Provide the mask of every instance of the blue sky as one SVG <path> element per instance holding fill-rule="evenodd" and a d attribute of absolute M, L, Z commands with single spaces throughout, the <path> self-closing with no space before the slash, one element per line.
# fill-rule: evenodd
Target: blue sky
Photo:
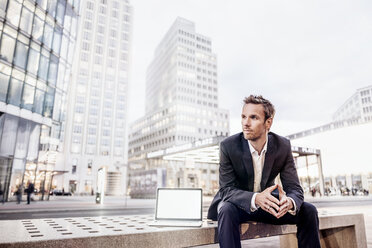
<path fill-rule="evenodd" d="M 176 18 L 180 16 L 195 22 L 197 32 L 212 38 L 212 50 L 218 57 L 219 104 L 221 108 L 230 109 L 231 133 L 240 132 L 240 115 L 243 98 L 250 94 L 260 94 L 271 100 L 276 107 L 277 111 L 272 130 L 283 135 L 289 134 L 330 122 L 334 112 L 358 89 L 372 84 L 372 1 L 298 1 L 194 0 L 159 0 L 155 1 L 131 0 L 134 10 L 133 22 L 132 71 L 129 96 L 129 123 L 144 115 L 146 69 L 153 57 L 155 48 Z"/>

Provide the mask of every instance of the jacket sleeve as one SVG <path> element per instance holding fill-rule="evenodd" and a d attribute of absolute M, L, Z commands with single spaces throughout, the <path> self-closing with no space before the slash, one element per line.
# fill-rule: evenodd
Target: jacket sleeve
<path fill-rule="evenodd" d="M 292 153 L 290 142 L 288 142 L 289 146 L 287 150 L 285 163 L 280 173 L 280 177 L 283 187 L 284 191 L 285 191 L 287 196 L 292 198 L 295 201 L 296 205 L 296 214 L 297 214 L 304 200 L 303 190 L 300 184 Z"/>
<path fill-rule="evenodd" d="M 249 213 L 251 206 L 251 200 L 254 193 L 249 191 L 242 190 L 237 187 L 238 183 L 238 179 L 228 152 L 225 146 L 225 143 L 222 142 L 220 145 L 220 156 L 219 179 L 220 187 L 219 194 L 222 201 L 227 201 L 235 205 L 240 208 Z"/>

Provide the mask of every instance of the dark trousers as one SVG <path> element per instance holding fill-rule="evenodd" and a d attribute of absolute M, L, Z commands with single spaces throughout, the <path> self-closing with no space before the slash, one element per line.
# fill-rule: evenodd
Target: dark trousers
<path fill-rule="evenodd" d="M 248 213 L 229 202 L 224 202 L 219 210 L 218 217 L 218 235 L 220 247 L 225 248 L 241 247 L 240 238 L 240 224 L 249 221 L 254 221 L 278 225 L 287 224 L 297 224 L 297 231 L 298 247 L 301 248 L 309 247 L 314 248 L 320 247 L 319 232 L 319 223 L 317 210 L 312 204 L 304 202 L 296 215 L 292 215 L 288 213 L 279 219 L 266 212 L 261 209 L 251 213 Z"/>
<path fill-rule="evenodd" d="M 27 204 L 30 204 L 31 198 L 31 193 L 27 193 Z"/>

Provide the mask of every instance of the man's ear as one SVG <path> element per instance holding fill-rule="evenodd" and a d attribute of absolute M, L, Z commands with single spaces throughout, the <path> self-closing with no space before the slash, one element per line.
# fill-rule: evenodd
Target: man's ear
<path fill-rule="evenodd" d="M 271 117 L 269 117 L 265 122 L 266 130 L 268 130 L 269 131 L 272 125 L 273 118 Z"/>

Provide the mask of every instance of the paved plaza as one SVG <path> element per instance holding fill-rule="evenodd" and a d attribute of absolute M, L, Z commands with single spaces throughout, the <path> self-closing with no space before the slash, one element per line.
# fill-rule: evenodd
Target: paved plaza
<path fill-rule="evenodd" d="M 71 238 L 79 236 L 110 235 L 124 233 L 130 231 L 139 231 L 150 228 L 146 223 L 152 219 L 152 214 L 144 214 L 143 211 L 150 209 L 152 212 L 156 204 L 154 199 L 125 199 L 122 197 L 106 197 L 104 204 L 96 204 L 93 197 L 64 196 L 62 197 L 54 197 L 47 201 L 33 201 L 29 206 L 24 202 L 17 204 L 14 202 L 7 202 L 4 204 L 0 204 L 0 227 L 1 234 L 0 244 L 6 242 L 20 240 L 31 241 L 37 239 L 49 239 L 53 238 L 62 239 Z M 366 227 L 367 244 L 369 248 L 372 248 L 372 196 L 363 197 L 346 197 L 308 198 L 306 200 L 316 205 L 319 211 L 333 213 L 363 213 Z M 242 241 L 243 247 L 279 247 L 279 237 L 271 237 L 252 240 Z M 92 217 L 67 217 L 75 213 L 80 213 L 91 213 Z M 204 199 L 204 212 L 206 211 L 212 198 L 208 197 Z M 115 216 L 109 216 L 104 214 L 104 210 L 108 211 L 115 210 Z M 129 212 L 128 216 L 125 212 L 132 209 L 138 211 L 138 214 L 134 215 Z M 202 247 L 207 248 L 218 247 L 218 245 L 208 245 Z M 46 213 L 54 218 L 45 218 Z M 24 214 L 29 214 L 24 218 Z M 116 214 L 123 213 L 124 215 Z"/>

